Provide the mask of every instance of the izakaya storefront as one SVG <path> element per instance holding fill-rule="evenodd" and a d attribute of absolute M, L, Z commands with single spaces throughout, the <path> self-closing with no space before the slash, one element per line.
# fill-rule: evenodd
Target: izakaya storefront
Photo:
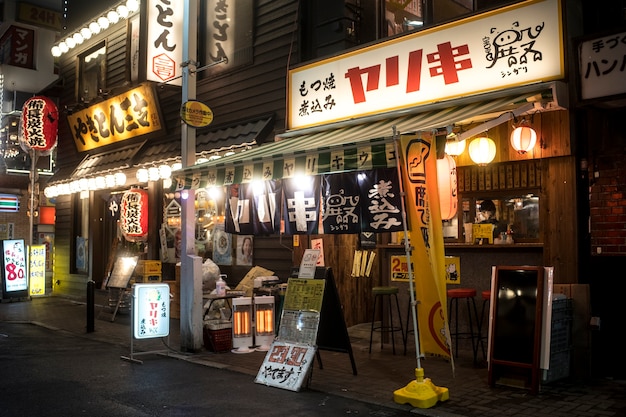
<path fill-rule="evenodd" d="M 289 131 L 277 136 L 277 141 L 248 151 L 174 172 L 178 190 L 199 190 L 216 186 L 227 186 L 224 232 L 235 234 L 282 234 L 294 236 L 294 246 L 306 249 L 312 237 L 323 240 L 325 264 L 335 271 L 348 325 L 371 320 L 371 286 L 389 281 L 388 272 L 382 269 L 376 254 L 371 279 L 357 283 L 341 283 L 353 275 L 355 250 L 367 247 L 366 237 L 374 234 L 373 248 L 392 233 L 404 230 L 404 206 L 409 217 L 411 242 L 416 249 L 410 260 L 428 278 L 415 281 L 425 295 L 418 306 L 421 329 L 434 329 L 428 334 L 421 333 L 423 352 L 447 356 L 447 342 L 439 331 L 446 323 L 421 322 L 431 317 L 446 317 L 445 309 L 434 315 L 429 313 L 445 304 L 445 277 L 436 172 L 436 156 L 442 155 L 446 128 L 453 125 L 460 136 L 470 137 L 488 129 L 483 124 L 507 113 L 517 117 L 530 111 L 555 110 L 559 105 L 559 80 L 564 78 L 560 1 L 548 0 L 515 5 L 500 10 L 398 38 L 343 55 L 299 67 L 289 72 Z M 337 236 L 351 236 L 346 249 L 337 247 Z M 298 251 L 294 251 L 294 266 L 299 264 Z M 406 201 L 402 201 L 403 189 L 407 192 Z M 508 35 L 513 41 L 503 44 Z M 436 261 L 430 269 L 429 259 Z"/>

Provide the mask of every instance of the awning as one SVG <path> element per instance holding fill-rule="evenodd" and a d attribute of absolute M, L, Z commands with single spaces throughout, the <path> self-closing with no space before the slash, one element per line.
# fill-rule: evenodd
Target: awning
<path fill-rule="evenodd" d="M 546 93 L 547 85 L 540 85 L 516 94 L 415 113 L 333 128 L 327 126 L 325 130 L 314 131 L 310 129 L 298 132 L 288 132 L 277 137 L 284 139 L 233 155 L 189 167 L 173 172 L 173 177 L 177 179 L 179 189 L 200 188 L 215 185 L 226 185 L 260 180 L 277 179 L 302 174 L 310 175 L 387 167 L 392 167 L 396 165 L 393 137 L 394 128 L 401 134 L 423 131 L 429 131 L 487 114 L 497 116 L 503 112 L 510 111 L 529 102 Z"/>
<path fill-rule="evenodd" d="M 63 167 L 47 182 L 51 185 L 82 178 L 89 178 L 133 168 L 142 168 L 164 164 L 170 164 L 181 159 L 181 140 L 177 139 L 156 143 L 149 141 L 143 141 L 132 145 L 117 147 L 105 151 L 89 153 L 76 167 Z M 256 145 L 257 141 L 265 138 L 273 129 L 273 116 L 262 116 L 243 123 L 235 124 L 196 134 L 196 153 L 199 157 L 221 153 L 236 148 L 245 148 Z"/>

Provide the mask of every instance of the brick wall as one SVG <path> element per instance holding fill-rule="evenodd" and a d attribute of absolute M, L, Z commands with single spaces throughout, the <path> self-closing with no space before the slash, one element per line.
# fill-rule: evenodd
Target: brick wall
<path fill-rule="evenodd" d="M 595 156 L 590 181 L 590 216 L 591 238 L 591 250 L 593 255 L 626 255 L 626 147 L 617 148 L 613 147 L 611 155 Z"/>

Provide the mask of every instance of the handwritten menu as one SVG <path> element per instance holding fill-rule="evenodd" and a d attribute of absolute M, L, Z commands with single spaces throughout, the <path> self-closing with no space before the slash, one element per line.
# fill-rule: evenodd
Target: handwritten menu
<path fill-rule="evenodd" d="M 297 278 L 289 278 L 283 308 L 285 310 L 306 310 L 320 312 L 322 304 L 325 282 L 324 280 L 316 280 Z"/>

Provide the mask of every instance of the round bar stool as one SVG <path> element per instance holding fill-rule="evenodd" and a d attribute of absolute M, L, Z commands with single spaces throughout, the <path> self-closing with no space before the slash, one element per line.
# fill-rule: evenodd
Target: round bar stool
<path fill-rule="evenodd" d="M 478 325 L 478 342 L 475 348 L 476 350 L 475 355 L 476 358 L 477 354 L 479 343 L 482 349 L 483 357 L 486 361 L 486 351 L 484 343 L 484 340 L 488 338 L 489 329 L 487 327 L 487 333 L 483 336 L 483 327 L 485 320 L 485 313 L 488 319 L 489 306 L 491 295 L 491 290 L 486 290 L 481 292 L 481 298 L 483 301 L 481 310 L 481 314 L 479 318 Z M 487 326 L 489 323 L 487 319 Z"/>
<path fill-rule="evenodd" d="M 395 355 L 395 343 L 394 332 L 401 332 L 402 339 L 404 342 L 404 330 L 402 324 L 400 309 L 397 296 L 398 292 L 398 288 L 389 286 L 379 286 L 377 287 L 373 287 L 372 292 L 374 296 L 374 301 L 369 348 L 369 353 L 371 353 L 373 335 L 374 331 L 379 331 L 381 334 L 381 350 L 383 347 L 383 335 L 386 333 L 390 335 L 392 343 L 393 354 Z M 393 318 L 392 303 L 395 299 L 395 303 L 399 322 L 399 326 L 394 326 Z M 376 326 L 376 308 L 380 303 L 380 308 L 381 318 L 380 325 Z M 385 298 L 387 301 L 387 309 L 389 313 L 389 324 L 384 324 Z"/>
<path fill-rule="evenodd" d="M 476 290 L 473 288 L 457 288 L 447 290 L 447 296 L 449 300 L 449 315 L 450 337 L 455 339 L 455 356 L 458 357 L 458 344 L 459 338 L 470 338 L 472 345 L 472 352 L 474 356 L 474 362 L 476 362 L 476 346 L 475 339 L 477 336 L 474 332 L 474 325 L 478 328 L 478 315 L 475 302 Z M 464 300 L 466 301 L 468 322 L 469 326 L 469 332 L 463 332 L 459 330 L 459 300 Z M 454 321 L 452 318 L 454 312 Z"/>

